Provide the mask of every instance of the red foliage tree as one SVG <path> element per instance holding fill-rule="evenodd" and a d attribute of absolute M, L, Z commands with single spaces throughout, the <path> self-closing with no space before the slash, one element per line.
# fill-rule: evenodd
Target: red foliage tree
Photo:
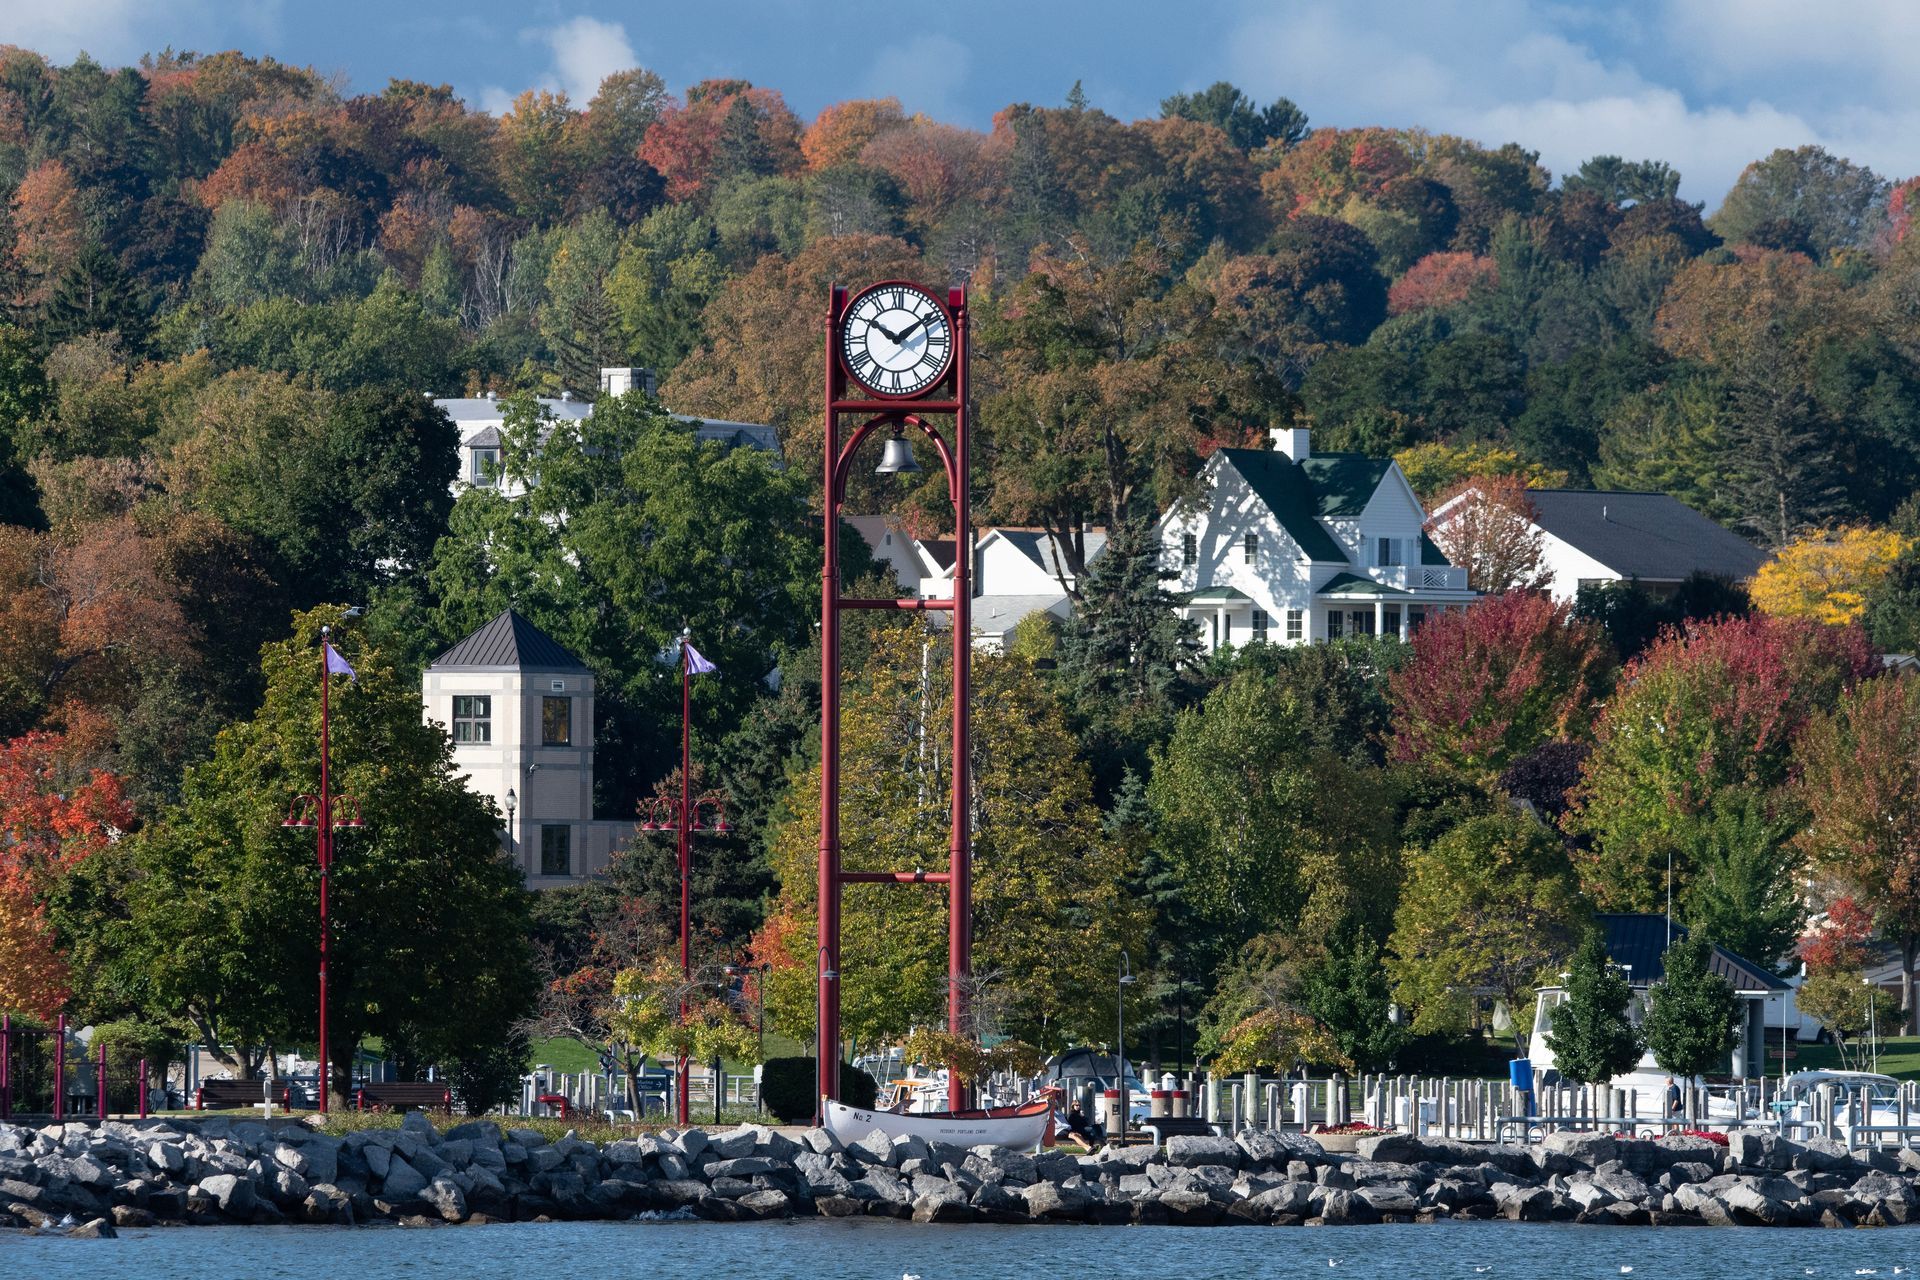
<path fill-rule="evenodd" d="M 1420 762 L 1448 771 L 1479 785 L 1488 785 L 1508 766 L 1549 740 L 1579 737 L 1586 732 L 1612 669 L 1610 650 L 1598 627 L 1573 619 L 1569 606 L 1532 594 L 1515 593 L 1484 598 L 1466 609 L 1432 616 L 1413 637 L 1411 659 L 1390 677 L 1389 700 L 1394 712 L 1392 750 L 1395 759 Z"/>
<path fill-rule="evenodd" d="M 1867 956 L 1867 944 L 1872 936 L 1874 927 L 1873 912 L 1848 894 L 1835 900 L 1827 908 L 1825 927 L 1808 933 L 1801 940 L 1798 951 L 1810 974 L 1858 970 L 1863 967 Z"/>
<path fill-rule="evenodd" d="M 47 1019 L 60 1010 L 67 996 L 67 973 L 44 908 L 47 896 L 73 867 L 106 847 L 134 822 L 132 809 L 115 774 L 77 766 L 65 736 L 36 731 L 0 745 L 0 1009 L 22 1010 Z"/>
<path fill-rule="evenodd" d="M 1451 306 L 1465 300 L 1477 285 L 1490 287 L 1498 282 L 1497 268 L 1491 259 L 1467 253 L 1439 252 L 1420 258 L 1388 290 L 1389 314 L 1398 315 Z"/>
<path fill-rule="evenodd" d="M 709 80 L 690 88 L 684 103 L 670 102 L 647 131 L 638 154 L 665 178 L 669 198 L 679 202 L 700 197 L 710 186 L 717 147 L 735 104 L 742 101 L 751 109 L 761 143 L 775 172 L 792 173 L 801 166 L 800 124 L 777 91 L 755 87 L 739 80 Z"/>

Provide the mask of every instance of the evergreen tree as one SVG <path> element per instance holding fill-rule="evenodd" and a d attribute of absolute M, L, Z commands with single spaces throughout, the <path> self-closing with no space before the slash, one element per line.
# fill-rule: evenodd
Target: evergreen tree
<path fill-rule="evenodd" d="M 722 121 L 720 134 L 714 145 L 710 182 L 716 188 L 730 179 L 769 176 L 775 172 L 774 156 L 761 131 L 761 118 L 753 103 L 744 93 L 735 98 Z"/>
<path fill-rule="evenodd" d="M 144 345 L 148 322 L 135 290 L 114 255 L 97 242 L 90 242 L 61 274 L 44 309 L 39 328 L 43 342 L 51 346 L 86 333 L 114 331 L 120 335 L 124 351 L 135 353 Z"/>
<path fill-rule="evenodd" d="M 1689 928 L 1753 963 L 1777 971 L 1790 958 L 1807 922 L 1807 907 L 1799 891 L 1802 858 L 1794 843 L 1804 816 L 1796 804 L 1741 788 L 1714 797 L 1702 822 L 1688 832 L 1697 843 L 1684 859 L 1695 868 L 1694 878 L 1685 888 L 1684 914 Z"/>
<path fill-rule="evenodd" d="M 1707 968 L 1712 945 L 1704 934 L 1696 932 L 1675 941 L 1663 956 L 1664 978 L 1649 991 L 1649 1006 L 1643 1025 L 1646 1042 L 1660 1068 L 1680 1076 L 1691 1077 L 1721 1070 L 1735 1042 L 1743 1004 L 1731 985 Z"/>
<path fill-rule="evenodd" d="M 1167 700 L 1181 672 L 1196 661 L 1200 653 L 1197 623 L 1177 617 L 1178 599 L 1162 584 L 1172 576 L 1161 567 L 1160 544 L 1144 518 L 1131 518 L 1112 530 L 1105 551 L 1088 566 L 1075 612 L 1062 631 L 1059 669 L 1075 696 L 1117 700 L 1136 705 Z"/>
<path fill-rule="evenodd" d="M 1602 934 L 1595 932 L 1589 935 L 1574 956 L 1567 979 L 1567 1000 L 1554 1011 L 1552 1028 L 1547 1040 L 1561 1074 L 1578 1084 L 1603 1084 L 1634 1067 L 1642 1052 L 1641 1036 L 1628 1015 L 1632 992 L 1625 974 L 1611 962 Z"/>
<path fill-rule="evenodd" d="M 1289 99 L 1279 98 L 1264 107 L 1257 106 L 1252 99 L 1230 82 L 1220 81 L 1199 92 L 1174 94 L 1161 101 L 1162 118 L 1182 118 L 1215 125 L 1240 149 L 1254 152 L 1276 142 L 1282 149 L 1291 147 L 1307 135 L 1307 114 Z"/>

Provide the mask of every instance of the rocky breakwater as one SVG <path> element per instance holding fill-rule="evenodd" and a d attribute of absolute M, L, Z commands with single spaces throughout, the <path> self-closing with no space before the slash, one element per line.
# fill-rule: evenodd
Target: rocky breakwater
<path fill-rule="evenodd" d="M 398 1128 L 329 1136 L 306 1127 L 229 1119 L 23 1128 L 0 1125 L 0 1226 L 111 1236 L 115 1227 L 213 1223 L 427 1224 L 547 1219 L 615 1219 L 664 1213 L 729 1221 L 799 1216 L 888 1216 L 926 1222 L 1065 1222 L 1274 1225 L 1487 1218 L 1643 1224 L 1888 1225 L 1920 1220 L 1920 1152 L 1878 1153 L 1861 1160 L 1826 1141 L 1791 1142 L 1770 1134 L 1734 1134 L 1729 1147 L 1694 1138 L 1642 1140 L 1562 1133 L 1530 1146 L 1492 1145 L 1394 1135 L 1366 1139 L 1354 1155 L 1328 1154 L 1308 1137 L 1270 1132 L 1172 1139 L 1165 1148 L 1109 1148 L 1093 1155 L 958 1148 L 877 1134 L 846 1147 L 820 1129 L 795 1139 L 756 1125 L 717 1135 L 694 1129 L 597 1144 L 474 1120 L 442 1131 L 417 1114 Z"/>

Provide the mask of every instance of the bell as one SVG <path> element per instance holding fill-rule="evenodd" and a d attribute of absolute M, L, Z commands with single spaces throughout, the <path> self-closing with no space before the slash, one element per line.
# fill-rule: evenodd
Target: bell
<path fill-rule="evenodd" d="M 875 470 L 876 475 L 915 473 L 922 471 L 914 456 L 910 443 L 900 435 L 896 434 L 886 442 L 881 460 Z"/>

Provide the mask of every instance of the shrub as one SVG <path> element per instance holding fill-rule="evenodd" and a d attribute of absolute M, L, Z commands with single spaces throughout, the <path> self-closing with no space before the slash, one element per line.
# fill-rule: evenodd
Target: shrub
<path fill-rule="evenodd" d="M 767 1108 L 784 1124 L 808 1124 L 814 1115 L 817 1063 L 812 1056 L 770 1058 L 762 1067 L 762 1098 Z M 857 1108 L 871 1108 L 877 1099 L 878 1087 L 872 1076 L 862 1070 L 843 1063 L 840 1070 L 841 1095 L 839 1101 Z"/>

